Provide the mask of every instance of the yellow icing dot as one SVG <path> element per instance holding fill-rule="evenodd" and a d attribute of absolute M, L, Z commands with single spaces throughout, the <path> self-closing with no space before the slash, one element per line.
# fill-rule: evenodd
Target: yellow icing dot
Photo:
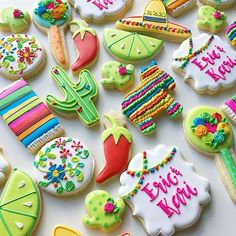
<path fill-rule="evenodd" d="M 225 134 L 226 134 L 230 133 L 230 129 L 229 125 L 223 122 L 220 122 L 217 126 L 217 130 L 221 130 L 220 129 L 224 130 Z"/>

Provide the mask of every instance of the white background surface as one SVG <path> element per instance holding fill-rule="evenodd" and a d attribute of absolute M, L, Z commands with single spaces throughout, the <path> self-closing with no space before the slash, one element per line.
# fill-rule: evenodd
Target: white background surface
<path fill-rule="evenodd" d="M 157 132 L 149 137 L 142 136 L 132 124 L 128 123 L 128 127 L 132 134 L 134 139 L 132 156 L 145 149 L 152 149 L 158 144 L 164 144 L 168 146 L 175 145 L 179 147 L 188 161 L 193 162 L 198 172 L 202 175 L 209 179 L 211 186 L 211 192 L 212 200 L 204 209 L 200 218 L 194 226 L 186 230 L 177 232 L 176 235 L 191 236 L 236 236 L 236 206 L 229 197 L 218 174 L 213 160 L 198 153 L 189 146 L 184 137 L 182 127 L 182 119 L 175 121 L 171 121 L 166 114 L 158 118 L 157 125 Z M 95 189 L 103 189 L 109 191 L 114 198 L 118 194 L 119 182 L 119 178 L 113 179 L 108 183 L 100 186 L 95 184 L 94 177 L 90 184 L 81 195 L 68 198 L 57 198 L 42 191 L 43 208 L 40 222 L 34 234 L 36 236 L 51 236 L 53 227 L 57 224 L 62 224 L 70 226 L 78 230 L 85 236 L 99 236 L 105 234 L 97 230 L 86 228 L 81 221 L 81 217 L 87 213 L 84 207 L 84 199 L 87 193 Z M 196 94 L 179 76 L 172 72 L 170 62 L 172 53 L 179 45 L 165 42 L 163 50 L 156 58 L 159 67 L 164 69 L 173 75 L 176 80 L 177 86 L 175 90 L 174 96 L 184 107 L 184 116 L 189 109 L 199 105 L 206 105 L 221 106 L 225 100 L 236 92 L 235 88 L 219 93 L 214 96 L 205 96 Z M 95 177 L 102 168 L 104 159 L 101 135 L 103 129 L 102 122 L 98 126 L 89 129 L 83 126 L 79 120 L 67 120 L 57 116 L 64 125 L 66 131 L 66 135 L 80 139 L 90 147 L 94 155 L 96 163 Z M 100 69 L 103 64 L 109 60 L 113 59 L 105 50 L 102 44 L 102 33 L 104 27 L 113 27 L 112 23 L 99 26 L 94 26 L 99 36 L 101 44 L 100 54 L 97 63 L 90 69 L 99 85 L 99 97 L 96 105 L 102 117 L 105 112 L 114 109 L 119 112 L 123 94 L 117 91 L 105 91 L 99 82 L 101 80 Z M 25 171 L 30 174 L 33 174 L 33 162 L 34 158 L 23 146 L 10 131 L 3 121 L 0 121 L 0 144 L 3 148 L 11 165 Z M 46 94 L 52 93 L 58 97 L 62 96 L 50 76 L 49 71 L 55 63 L 50 51 L 47 36 L 37 30 L 32 23 L 27 33 L 37 36 L 46 49 L 48 54 L 47 63 L 41 74 L 29 82 L 33 88 L 44 101 Z M 145 236 L 146 234 L 143 228 L 138 220 L 132 217 L 131 209 L 128 206 L 123 221 L 119 228 L 106 235 L 117 235 L 128 231 L 132 236 Z M 197 7 L 184 15 L 173 20 L 169 17 L 172 21 L 186 26 L 192 30 L 193 36 L 197 36 L 201 32 L 196 28 Z M 23 0 L 0 0 L 0 7 L 6 6 L 10 3 L 27 10 L 31 12 L 35 1 Z M 70 32 L 67 32 L 66 37 L 70 60 L 71 64 L 76 59 L 75 49 Z M 147 0 L 134 0 L 134 6 L 127 15 L 136 15 L 141 14 Z M 236 16 L 236 5 L 233 8 L 225 11 L 228 16 L 227 23 L 232 23 Z M 0 89 L 8 85 L 12 82 L 1 77 L 0 82 Z M 135 83 L 139 84 L 140 67 L 146 64 L 137 65 Z M 74 17 L 80 18 L 78 14 L 74 12 Z M 1 36 L 6 34 L 0 33 Z"/>

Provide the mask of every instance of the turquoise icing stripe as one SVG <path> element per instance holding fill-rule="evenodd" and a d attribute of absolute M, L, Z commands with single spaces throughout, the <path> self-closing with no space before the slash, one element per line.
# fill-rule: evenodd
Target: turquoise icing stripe
<path fill-rule="evenodd" d="M 2 109 L 6 107 L 10 104 L 16 101 L 22 97 L 32 92 L 32 90 L 28 84 L 27 86 L 25 86 L 21 88 L 10 94 L 2 99 L 0 99 L 0 109 Z"/>
<path fill-rule="evenodd" d="M 148 16 L 144 16 L 143 19 L 151 22 L 166 23 L 167 21 L 167 19 L 165 18 L 152 17 Z"/>
<path fill-rule="evenodd" d="M 38 138 L 39 138 L 44 134 L 50 130 L 54 128 L 59 124 L 59 122 L 55 117 L 53 118 L 41 126 L 29 135 L 26 137 L 21 141 L 24 145 L 26 147 L 27 147 L 34 141 Z"/>
<path fill-rule="evenodd" d="M 0 111 L 0 115 L 2 116 L 11 110 L 22 104 L 24 102 L 35 96 L 36 98 L 37 96 L 32 90 L 32 92 L 19 99 L 15 102 L 14 102 L 8 106 L 4 108 L 1 110 Z"/>

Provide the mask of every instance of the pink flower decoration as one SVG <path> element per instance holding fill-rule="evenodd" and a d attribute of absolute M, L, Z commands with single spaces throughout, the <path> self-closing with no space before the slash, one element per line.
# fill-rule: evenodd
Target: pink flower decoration
<path fill-rule="evenodd" d="M 122 66 L 120 67 L 119 68 L 119 74 L 122 75 L 126 75 L 127 73 L 127 71 L 126 67 Z"/>
<path fill-rule="evenodd" d="M 54 9 L 55 6 L 54 3 L 49 3 L 46 7 L 46 9 Z"/>
<path fill-rule="evenodd" d="M 209 123 L 205 123 L 205 127 L 207 128 L 208 132 L 215 134 L 214 133 L 216 132 L 217 128 L 217 126 Z"/>
<path fill-rule="evenodd" d="M 221 19 L 222 15 L 221 12 L 217 11 L 216 10 L 213 14 L 213 17 L 216 19 Z"/>
<path fill-rule="evenodd" d="M 22 11 L 18 9 L 14 9 L 13 14 L 14 18 L 21 18 L 23 13 L 22 12 Z"/>
<path fill-rule="evenodd" d="M 112 213 L 114 211 L 115 207 L 113 203 L 109 202 L 107 202 L 104 207 L 104 211 L 107 213 Z"/>

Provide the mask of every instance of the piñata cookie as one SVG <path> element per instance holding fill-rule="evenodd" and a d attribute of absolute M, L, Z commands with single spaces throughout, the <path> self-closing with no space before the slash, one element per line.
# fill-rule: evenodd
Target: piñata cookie
<path fill-rule="evenodd" d="M 1 196 L 0 205 L 0 228 L 1 236 L 22 236 L 31 235 L 35 229 L 39 221 L 41 213 L 41 196 L 36 184 L 32 179 L 32 178 L 25 173 L 15 168 L 9 179 L 6 184 Z"/>
<path fill-rule="evenodd" d="M 184 41 L 176 51 L 174 51 L 172 58 L 172 66 L 173 70 L 180 74 L 184 81 L 189 84 L 193 89 L 195 91 L 200 94 L 206 93 L 209 94 L 214 94 L 220 90 L 230 88 L 236 84 L 236 52 L 224 41 L 220 37 L 216 35 L 209 35 L 204 33 L 196 37 L 190 38 Z"/>
<path fill-rule="evenodd" d="M 0 10 L 0 31 L 10 31 L 14 33 L 19 33 L 23 31 L 27 30 L 31 22 L 31 18 L 29 13 L 26 11 L 21 10 L 21 9 L 10 6 L 11 7 L 5 7 L 1 9 Z"/>
<path fill-rule="evenodd" d="M 22 78 L 27 79 L 34 76 L 39 73 L 44 66 L 46 57 L 46 53 L 40 42 L 39 42 L 35 36 L 31 36 L 26 34 L 14 34 L 6 37 L 0 38 L 0 74 L 4 77 L 15 80 Z"/>
<path fill-rule="evenodd" d="M 198 175 L 195 171 L 193 164 L 187 162 L 183 159 L 181 151 L 176 147 L 167 148 L 165 145 L 158 145 L 155 149 L 141 152 L 132 158 L 127 170 L 120 177 L 121 186 L 119 190 L 119 194 L 130 206 L 134 215 L 140 219 L 148 235 L 152 236 L 163 235 L 171 235 L 175 233 L 175 230 L 187 228 L 194 224 L 200 216 L 202 210 L 202 206 L 207 204 L 210 200 L 209 189 L 209 183 L 207 179 Z"/>
<path fill-rule="evenodd" d="M 0 91 L 0 115 L 22 144 L 32 153 L 37 152 L 44 144 L 57 137 L 63 135 L 64 129 L 60 123 L 32 89 L 29 84 L 25 81 L 21 79 L 13 83 L 9 86 Z"/>
<path fill-rule="evenodd" d="M 226 37 L 231 45 L 235 47 L 236 47 L 236 22 L 235 20 L 232 24 L 227 27 L 226 32 Z"/>
<path fill-rule="evenodd" d="M 170 91 L 175 89 L 175 82 L 172 76 L 160 69 L 157 65 L 155 61 L 152 61 L 149 66 L 142 68 L 141 73 L 141 84 L 126 94 L 123 100 L 121 105 L 123 113 L 131 122 L 135 124 L 142 134 L 147 135 L 153 133 L 156 129 L 156 124 L 154 118 L 164 111 L 168 114 L 171 119 L 176 118 L 181 115 L 183 109 L 182 105 L 175 100 L 170 93 Z"/>
<path fill-rule="evenodd" d="M 34 162 L 34 172 L 36 181 L 41 188 L 47 192 L 54 195 L 59 196 L 68 196 L 76 194 L 82 190 L 83 188 L 87 186 L 93 176 L 94 166 L 95 165 L 93 156 L 91 152 L 87 147 L 87 146 L 77 139 L 70 138 L 64 137 L 59 138 L 55 139 L 45 145 L 38 153 Z"/>
<path fill-rule="evenodd" d="M 81 17 L 88 22 L 91 22 L 96 24 L 100 24 L 105 22 L 112 21 L 116 20 L 120 18 L 131 8 L 133 4 L 133 0 L 97 0 L 93 1 L 89 0 L 68 0 L 70 4 L 74 7 L 76 11 L 80 13 Z"/>
<path fill-rule="evenodd" d="M 98 228 L 105 232 L 109 232 L 120 225 L 125 211 L 125 205 L 124 201 L 120 198 L 114 199 L 110 196 L 110 194 L 105 191 L 101 190 L 94 190 L 87 195 L 85 199 L 85 206 L 88 213 L 88 215 L 84 216 L 83 219 L 83 223 L 88 227 L 94 228 Z"/>
<path fill-rule="evenodd" d="M 236 95 L 234 95 L 234 96 L 227 100 L 222 107 L 222 109 L 226 116 L 231 120 L 234 125 L 236 125 Z"/>
<path fill-rule="evenodd" d="M 217 167 L 224 184 L 232 200 L 236 203 L 236 157 L 232 147 L 233 145 L 233 131 L 228 121 L 225 117 L 222 112 L 217 109 L 213 107 L 204 106 L 200 106 L 191 110 L 185 118 L 183 123 L 184 131 L 187 140 L 191 145 L 195 149 L 199 152 L 207 156 L 215 158 L 214 159 Z"/>

